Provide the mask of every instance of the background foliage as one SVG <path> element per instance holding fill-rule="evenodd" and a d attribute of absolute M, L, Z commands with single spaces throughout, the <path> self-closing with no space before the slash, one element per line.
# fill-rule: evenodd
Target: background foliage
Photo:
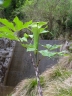
<path fill-rule="evenodd" d="M 48 33 L 41 35 L 41 38 L 44 39 L 58 39 L 61 35 L 61 37 L 71 39 L 72 37 L 71 33 L 72 35 L 72 0 L 11 0 L 11 3 L 9 7 L 5 8 L 3 8 L 1 13 L 3 14 L 2 17 L 5 17 L 10 20 L 14 20 L 12 19 L 16 16 L 18 16 L 21 20 L 26 21 L 33 19 L 31 20 L 36 21 L 44 21 L 48 22 L 47 25 L 49 27 L 45 28 L 51 32 L 49 33 Z M 43 27 L 45 27 L 44 25 Z"/>

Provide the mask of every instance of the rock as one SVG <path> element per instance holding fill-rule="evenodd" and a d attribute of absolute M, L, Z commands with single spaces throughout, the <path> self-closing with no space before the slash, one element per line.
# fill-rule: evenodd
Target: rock
<path fill-rule="evenodd" d="M 0 83 L 3 83 L 6 71 L 7 71 L 11 57 L 12 57 L 13 48 L 15 45 L 15 41 L 13 41 L 6 39 L 2 38 L 1 40 L 0 38 Z"/>

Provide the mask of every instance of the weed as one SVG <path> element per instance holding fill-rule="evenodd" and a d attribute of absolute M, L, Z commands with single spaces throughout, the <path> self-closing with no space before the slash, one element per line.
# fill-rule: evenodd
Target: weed
<path fill-rule="evenodd" d="M 37 81 L 34 77 L 33 79 L 31 79 L 27 85 L 25 86 L 27 86 L 27 90 L 26 95 L 30 95 L 31 93 L 31 96 L 33 96 L 34 91 L 37 86 Z M 44 77 L 41 76 L 40 79 L 41 86 L 43 87 L 45 83 L 44 81 Z"/>
<path fill-rule="evenodd" d="M 60 68 L 56 68 L 58 69 L 55 69 L 53 73 L 51 75 L 50 79 L 58 79 L 60 77 L 63 79 L 68 78 L 72 73 L 72 71 Z"/>
<path fill-rule="evenodd" d="M 72 88 L 66 88 L 68 89 L 62 88 L 58 91 L 60 92 L 54 96 L 72 96 Z"/>

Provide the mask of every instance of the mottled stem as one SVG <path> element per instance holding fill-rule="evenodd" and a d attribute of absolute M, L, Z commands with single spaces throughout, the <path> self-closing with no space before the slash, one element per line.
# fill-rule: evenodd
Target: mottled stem
<path fill-rule="evenodd" d="M 35 70 L 35 74 L 37 79 L 38 89 L 39 96 L 43 96 L 42 89 L 40 84 L 39 71 L 38 65 L 40 65 L 36 63 L 38 63 L 37 58 L 37 53 L 36 56 L 35 60 L 36 59 L 34 64 L 34 61 L 31 54 L 30 55 L 32 59 L 32 62 Z"/>
<path fill-rule="evenodd" d="M 39 96 L 43 96 L 42 89 L 40 83 L 39 72 L 39 68 L 37 67 L 35 67 L 35 72 L 37 80 L 38 86 L 38 90 Z"/>

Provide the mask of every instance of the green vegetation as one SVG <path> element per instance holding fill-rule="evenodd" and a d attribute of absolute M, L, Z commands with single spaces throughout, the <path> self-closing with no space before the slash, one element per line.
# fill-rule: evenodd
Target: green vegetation
<path fill-rule="evenodd" d="M 72 12 L 71 7 L 72 9 L 72 4 L 71 0 L 10 0 L 2 2 L 4 4 L 0 6 L 2 9 L 3 14 L 4 12 L 4 17 L 8 19 L 4 19 L 0 18 L 1 27 L 0 28 L 0 38 L 8 38 L 8 39 L 17 41 L 21 43 L 21 45 L 27 49 L 27 51 L 34 51 L 35 61 L 33 60 L 32 55 L 33 54 L 30 54 L 35 71 L 37 82 L 36 80 L 32 80 L 30 84 L 29 82 L 29 85 L 27 93 L 30 94 L 30 92 L 32 92 L 33 88 L 34 90 L 37 84 L 38 86 L 38 90 L 39 96 L 43 96 L 42 89 L 40 85 L 39 71 L 38 66 L 39 68 L 39 59 L 38 57 L 39 53 L 50 58 L 54 57 L 55 56 L 61 56 L 66 52 L 55 52 L 53 51 L 61 46 L 59 45 L 53 45 L 53 46 L 49 44 L 43 45 L 40 44 L 42 46 L 47 49 L 43 50 L 40 50 L 39 52 L 38 46 L 39 48 L 39 37 L 40 35 L 42 39 L 55 39 L 59 37 L 61 35 L 63 35 L 64 38 L 67 35 L 71 37 L 72 36 L 70 31 L 72 30 Z M 54 72 L 52 77 L 50 78 L 57 78 L 61 77 L 62 78 L 63 76 L 67 78 L 66 76 L 70 76 L 71 73 L 66 70 L 56 69 Z M 19 37 L 19 32 L 23 30 L 24 29 L 28 29 L 31 34 L 25 32 L 22 37 Z M 30 38 L 31 38 L 33 42 L 29 43 L 28 40 Z M 29 22 L 24 23 L 21 21 L 27 21 L 30 20 Z M 43 82 L 43 78 L 41 79 L 42 81 L 40 82 Z M 13 22 L 10 22 L 11 20 Z M 43 83 L 42 83 L 43 85 L 45 84 Z M 33 93 L 32 96 L 34 96 Z M 8 21 L 9 19 L 10 21 Z"/>
<path fill-rule="evenodd" d="M 72 88 L 68 88 L 64 89 L 66 88 L 62 88 L 58 91 L 60 92 L 56 95 L 54 96 L 72 96 Z"/>
<path fill-rule="evenodd" d="M 40 81 L 42 86 L 43 94 L 45 96 L 71 96 L 72 94 L 72 83 L 70 84 L 71 81 L 68 80 L 71 80 L 68 78 L 71 78 L 71 79 L 72 81 L 72 77 L 71 77 L 72 75 L 72 70 L 67 68 L 63 68 L 62 66 L 62 68 L 58 67 L 58 65 L 55 67 L 50 69 L 50 72 L 49 69 L 41 75 Z M 19 95 L 17 96 L 21 96 L 23 93 L 23 96 L 37 96 L 37 82 L 35 78 L 31 78 L 33 79 L 27 79 L 27 83 L 22 86 L 21 85 L 21 90 L 19 92 L 16 96 Z M 70 67 L 70 63 L 68 63 L 69 65 Z M 60 64 L 59 65 L 60 67 Z M 68 81 L 68 84 L 67 82 Z"/>
<path fill-rule="evenodd" d="M 15 18 L 17 16 L 23 21 L 27 21 L 31 20 L 36 21 L 43 21 L 45 22 L 46 20 L 47 24 L 47 28 L 45 29 L 49 30 L 49 33 L 43 34 L 41 36 L 42 39 L 58 39 L 60 36 L 66 38 L 70 39 L 72 38 L 71 34 L 72 26 L 72 1 L 70 0 L 6 0 L 5 3 L 1 9 L 2 9 L 1 12 L 3 14 L 2 16 L 10 20 L 14 20 L 12 19 Z M 9 2 L 8 4 L 6 3 Z"/>
<path fill-rule="evenodd" d="M 24 90 L 26 88 L 27 92 L 26 92 L 26 95 L 32 96 L 31 94 L 34 94 L 34 92 L 37 94 L 37 90 L 35 90 L 37 88 L 37 80 L 35 78 L 30 79 L 26 86 L 22 90 Z M 45 85 L 44 77 L 41 76 L 40 78 L 40 83 L 42 87 Z M 32 91 L 35 90 L 34 92 Z M 36 92 L 35 92 L 36 91 Z"/>
<path fill-rule="evenodd" d="M 1 19 L 0 17 L 0 21 L 2 25 L 0 28 L 0 38 L 8 38 L 8 39 L 17 41 L 21 43 L 21 45 L 27 49 L 27 51 L 33 51 L 35 56 L 35 63 L 34 61 L 31 54 L 30 55 L 32 59 L 32 62 L 34 67 L 37 80 L 38 87 L 38 91 L 40 96 L 43 96 L 41 90 L 40 82 L 39 78 L 40 80 L 39 75 L 39 68 L 38 70 L 39 64 L 39 60 L 38 55 L 39 53 L 43 55 L 44 56 L 46 56 L 50 58 L 56 55 L 61 55 L 61 56 L 65 53 L 61 52 L 51 52 L 51 51 L 56 49 L 60 47 L 60 45 L 53 45 L 53 46 L 49 44 L 43 45 L 40 44 L 40 45 L 45 47 L 46 48 L 48 49 L 44 50 L 40 50 L 40 51 L 38 50 L 39 44 L 39 38 L 40 34 L 49 32 L 44 30 L 46 29 L 41 27 L 47 23 L 45 22 L 32 22 L 32 20 L 28 22 L 24 23 L 21 21 L 20 21 L 18 17 L 15 17 L 13 21 L 14 22 L 10 22 L 6 19 Z M 26 28 L 32 32 L 32 35 L 30 35 L 25 33 L 23 37 L 22 38 L 18 36 L 18 32 L 23 29 L 24 29 Z M 29 43 L 28 41 L 28 37 L 32 38 L 33 40 L 33 44 Z M 23 43 L 26 42 L 25 44 Z"/>
<path fill-rule="evenodd" d="M 63 80 L 69 77 L 72 73 L 72 71 L 71 70 L 63 69 L 62 70 L 59 66 L 59 68 L 55 69 L 51 75 L 50 78 L 50 79 L 54 80 L 52 79 L 57 79 L 60 78 L 58 79 L 62 78 Z"/>
<path fill-rule="evenodd" d="M 71 37 L 71 33 L 70 31 L 72 27 L 72 1 L 70 0 L 34 0 L 32 4 L 29 6 L 28 6 L 24 9 L 22 9 L 22 13 L 23 11 L 26 15 L 28 20 L 33 19 L 31 20 L 38 21 L 46 21 L 47 23 L 47 30 L 51 31 L 50 32 L 46 34 L 43 34 L 42 39 L 48 39 L 52 40 L 50 39 L 55 39 L 59 37 L 61 34 L 64 38 L 66 36 L 64 35 Z"/>

